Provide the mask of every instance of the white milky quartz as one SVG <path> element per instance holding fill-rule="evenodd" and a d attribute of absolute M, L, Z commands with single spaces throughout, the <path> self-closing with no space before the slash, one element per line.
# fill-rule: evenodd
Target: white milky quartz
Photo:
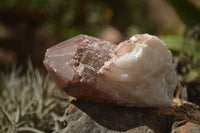
<path fill-rule="evenodd" d="M 118 45 L 112 57 L 109 61 L 105 62 L 104 66 L 101 68 L 99 72 L 102 76 L 98 80 L 97 88 L 100 88 L 101 91 L 105 92 L 115 101 L 119 104 L 127 106 L 150 107 L 166 107 L 171 105 L 173 97 L 174 90 L 176 86 L 177 80 L 174 65 L 173 67 L 172 58 L 173 58 L 171 52 L 167 48 L 165 44 L 157 37 L 152 35 L 146 34 L 139 34 L 132 37 L 128 40 L 123 42 Z"/>

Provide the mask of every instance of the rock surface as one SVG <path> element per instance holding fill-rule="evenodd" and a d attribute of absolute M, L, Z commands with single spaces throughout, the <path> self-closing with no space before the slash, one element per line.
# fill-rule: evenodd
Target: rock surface
<path fill-rule="evenodd" d="M 173 125 L 172 129 L 172 133 L 200 133 L 200 125 L 192 122 L 186 121 L 181 121 L 179 122 L 175 122 Z"/>
<path fill-rule="evenodd" d="M 163 107 L 170 106 L 172 103 L 173 93 L 176 86 L 176 75 L 172 60 L 172 54 L 161 40 L 155 36 L 147 34 L 138 34 L 123 42 L 118 45 L 93 37 L 85 35 L 80 35 L 47 49 L 45 56 L 44 64 L 51 76 L 62 91 L 76 98 L 94 102 L 115 104 L 124 106 L 151 107 Z"/>
<path fill-rule="evenodd" d="M 76 133 L 74 132 L 83 133 L 117 133 L 121 132 L 132 133 L 170 133 L 168 132 L 177 133 L 189 133 L 193 131 L 199 131 L 200 123 L 200 107 L 188 102 L 182 101 L 178 99 L 174 99 L 174 103 L 172 107 L 168 108 L 141 108 L 131 107 L 133 108 L 127 107 L 113 106 L 102 104 L 92 103 L 85 101 L 80 100 L 74 101 L 69 106 L 66 110 L 65 114 L 63 117 L 63 121 L 66 125 L 62 132 L 71 133 Z M 184 120 L 187 121 L 187 124 L 177 124 Z M 191 131 L 189 132 L 179 132 L 181 131 Z"/>

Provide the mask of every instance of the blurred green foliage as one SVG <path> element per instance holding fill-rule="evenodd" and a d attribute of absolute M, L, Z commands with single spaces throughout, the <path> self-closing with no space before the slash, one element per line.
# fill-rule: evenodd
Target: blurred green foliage
<path fill-rule="evenodd" d="M 182 48 L 181 45 L 183 41 L 183 36 L 180 34 L 176 35 L 166 35 L 160 36 L 160 38 L 164 43 L 165 41 L 165 43 L 169 49 L 170 49 L 174 56 L 175 54 L 175 56 L 179 55 Z"/>
<path fill-rule="evenodd" d="M 183 74 L 185 75 L 186 80 L 190 80 L 198 77 L 199 79 L 200 77 L 200 8 L 197 4 L 195 5 L 189 0 L 165 0 L 173 7 L 177 14 L 185 25 L 186 26 L 186 30 L 184 34 L 182 34 L 183 38 L 182 37 L 181 49 L 179 49 L 181 56 L 186 56 L 182 58 L 181 57 L 183 63 L 179 63 L 182 64 L 184 64 L 179 68 L 181 69 L 180 71 L 184 70 L 187 68 L 187 72 Z M 191 66 L 188 70 L 187 66 L 189 66 L 187 65 Z M 176 49 L 175 45 L 173 46 L 174 48 L 172 49 Z"/>
<path fill-rule="evenodd" d="M 156 28 L 152 26 L 151 22 L 145 21 L 143 20 L 147 19 L 147 15 L 146 4 L 143 2 L 146 0 L 135 0 L 137 1 L 129 0 L 117 0 L 119 1 L 112 0 L 106 1 L 108 0 L 100 0 L 102 1 L 96 0 L 1 0 L 0 4 L 0 8 L 3 9 L 14 8 L 18 8 L 26 10 L 34 10 L 39 13 L 44 11 L 49 17 L 48 21 L 45 22 L 46 26 L 51 29 L 55 33 L 59 35 L 64 38 L 68 38 L 81 33 L 92 35 L 96 35 L 100 31 L 107 25 L 113 25 L 118 29 L 125 35 L 129 36 L 136 32 L 141 33 L 146 32 L 151 33 L 155 32 Z"/>
<path fill-rule="evenodd" d="M 196 6 L 189 0 L 165 0 L 170 3 L 175 10 L 178 15 L 184 23 L 188 29 L 191 28 L 196 25 L 200 23 L 200 8 Z"/>

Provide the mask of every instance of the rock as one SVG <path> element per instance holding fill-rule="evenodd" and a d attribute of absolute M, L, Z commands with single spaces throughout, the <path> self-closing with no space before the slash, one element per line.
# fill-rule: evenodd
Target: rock
<path fill-rule="evenodd" d="M 176 122 L 173 124 L 172 131 L 171 133 L 200 133 L 200 125 L 192 122 L 186 121 L 182 121 L 180 122 Z"/>
<path fill-rule="evenodd" d="M 68 133 L 78 132 L 83 133 L 101 132 L 104 133 L 114 132 L 112 133 L 125 132 L 131 132 L 139 133 L 137 132 L 149 133 L 160 132 L 165 133 L 163 132 L 167 132 L 171 131 L 169 130 L 171 126 L 169 121 L 172 121 L 172 117 L 167 118 L 165 115 L 161 114 L 155 114 L 155 109 L 151 108 L 152 109 L 144 108 L 132 108 L 116 106 L 105 105 L 101 104 L 91 103 L 86 101 L 82 101 L 78 100 L 79 101 L 73 101 L 71 105 L 67 108 L 66 113 L 63 119 L 67 124 L 66 128 L 62 131 Z M 161 126 L 165 124 L 165 127 Z"/>
<path fill-rule="evenodd" d="M 124 106 L 153 107 L 166 107 L 171 105 L 173 94 L 176 84 L 176 75 L 172 60 L 172 54 L 161 40 L 155 36 L 147 34 L 142 34 L 140 35 L 136 35 L 118 45 L 118 46 L 114 44 L 97 38 L 84 35 L 80 35 L 47 49 L 45 56 L 44 64 L 51 76 L 62 91 L 78 99 L 86 100 L 94 102 L 115 104 Z"/>
<path fill-rule="evenodd" d="M 164 114 L 173 115 L 174 117 L 174 121 L 178 121 L 183 120 L 193 121 L 199 123 L 200 123 L 200 107 L 197 105 L 193 103 L 188 102 L 180 99 L 175 98 L 174 100 L 173 98 L 173 105 L 169 108 L 161 108 L 157 110 L 157 112 L 164 113 Z"/>
<path fill-rule="evenodd" d="M 199 127 L 194 129 L 199 129 L 200 123 L 200 110 L 199 106 L 178 99 L 174 99 L 173 107 L 167 108 L 148 108 L 126 107 L 93 103 L 86 101 L 79 100 L 73 101 L 70 105 L 66 110 L 65 114 L 63 117 L 62 122 L 66 123 L 66 125 L 62 132 L 71 133 L 77 132 L 82 133 L 91 133 L 95 132 L 104 133 L 123 133 L 121 132 L 130 133 L 168 133 L 172 131 L 174 133 L 178 130 L 177 128 L 177 124 L 173 124 L 176 122 L 183 121 L 183 120 L 187 121 L 191 121 L 197 124 L 192 127 Z M 189 130 L 190 127 L 185 126 L 184 128 L 186 128 Z"/>

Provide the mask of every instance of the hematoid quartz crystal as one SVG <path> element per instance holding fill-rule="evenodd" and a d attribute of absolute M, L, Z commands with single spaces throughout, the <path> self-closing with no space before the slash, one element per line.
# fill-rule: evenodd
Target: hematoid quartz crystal
<path fill-rule="evenodd" d="M 165 44 L 157 37 L 149 34 L 138 34 L 133 36 L 129 39 L 120 43 L 119 46 L 110 42 L 86 35 L 79 35 L 63 42 L 48 49 L 47 50 L 45 55 L 44 64 L 49 73 L 61 91 L 78 99 L 87 100 L 93 102 L 107 103 L 124 106 L 151 107 L 166 107 L 172 105 L 174 90 L 176 86 L 177 80 L 174 66 L 172 61 L 173 59 L 171 52 L 167 48 Z"/>

